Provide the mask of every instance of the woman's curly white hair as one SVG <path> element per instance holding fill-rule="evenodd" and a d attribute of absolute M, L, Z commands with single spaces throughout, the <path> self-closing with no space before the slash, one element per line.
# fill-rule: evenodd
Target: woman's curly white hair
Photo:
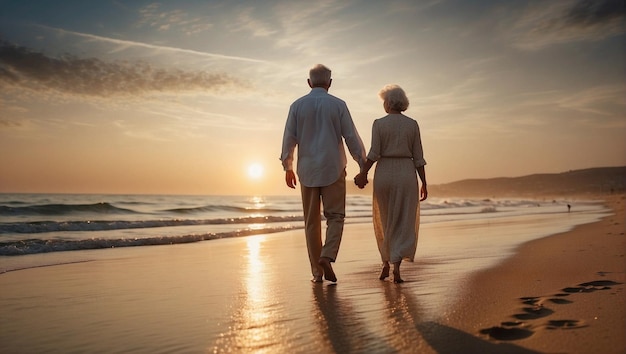
<path fill-rule="evenodd" d="M 389 110 L 395 110 L 401 112 L 406 111 L 409 106 L 409 101 L 404 90 L 400 86 L 393 84 L 388 84 L 383 87 L 379 92 L 379 96 L 384 102 L 384 106 Z"/>

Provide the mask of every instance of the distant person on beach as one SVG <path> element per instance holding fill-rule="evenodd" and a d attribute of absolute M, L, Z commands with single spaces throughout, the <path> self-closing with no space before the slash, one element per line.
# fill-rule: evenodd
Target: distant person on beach
<path fill-rule="evenodd" d="M 344 140 L 353 158 L 362 167 L 366 160 L 366 150 L 354 124 L 346 103 L 342 100 L 329 94 L 328 90 L 331 85 L 331 70 L 323 65 L 319 64 L 310 69 L 308 83 L 311 88 L 310 93 L 296 100 L 290 107 L 283 136 L 281 160 L 285 173 L 286 185 L 291 188 L 296 188 L 296 176 L 293 169 L 294 151 L 297 145 L 297 171 L 301 192 L 304 215 L 306 243 L 314 282 L 323 282 L 322 278 L 334 282 L 338 281 L 331 266 L 337 257 L 343 232 L 345 213 L 346 185 L 345 181 L 347 160 L 344 145 Z M 322 205 L 327 226 L 325 240 L 322 245 L 321 232 L 321 220 L 320 209 Z"/>
<path fill-rule="evenodd" d="M 355 184 L 362 189 L 368 182 L 367 174 L 375 162 L 377 162 L 374 178 L 373 199 L 373 226 L 383 265 L 379 280 L 384 280 L 389 277 L 390 263 L 394 265 L 394 282 L 401 283 L 400 267 L 402 260 L 413 261 L 415 256 L 419 229 L 419 203 L 428 197 L 425 169 L 426 161 L 424 160 L 419 127 L 415 120 L 402 114 L 409 107 L 409 101 L 403 89 L 396 85 L 386 85 L 379 93 L 385 111 L 388 115 L 374 121 L 372 129 L 372 144 L 365 164 L 355 179 Z M 422 184 L 419 193 L 418 174 Z"/>

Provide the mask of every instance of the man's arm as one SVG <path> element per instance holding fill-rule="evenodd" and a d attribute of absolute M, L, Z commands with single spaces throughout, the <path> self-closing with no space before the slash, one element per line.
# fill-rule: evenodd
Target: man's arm
<path fill-rule="evenodd" d="M 297 141 L 296 121 L 291 109 L 290 109 L 285 127 L 282 144 L 281 160 L 283 168 L 285 172 L 285 180 L 288 187 L 295 188 L 296 184 L 296 177 L 293 168 L 293 157 Z"/>
<path fill-rule="evenodd" d="M 354 123 L 347 106 L 345 106 L 341 118 L 342 134 L 347 146 L 350 153 L 353 158 L 358 164 L 361 169 L 363 167 L 367 160 L 366 156 L 367 154 L 365 147 L 359 134 Z"/>

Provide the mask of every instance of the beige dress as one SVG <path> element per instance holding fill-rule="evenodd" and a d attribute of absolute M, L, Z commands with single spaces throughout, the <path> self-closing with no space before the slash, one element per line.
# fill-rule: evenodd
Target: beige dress
<path fill-rule="evenodd" d="M 373 207 L 373 222 L 375 234 L 382 261 L 387 261 L 392 263 L 404 260 L 413 261 L 415 256 L 419 229 L 419 189 L 416 168 L 426 164 L 423 154 L 419 128 L 416 121 L 401 114 L 391 114 L 374 121 L 372 129 L 372 145 L 367 157 L 376 163 L 374 178 Z"/>

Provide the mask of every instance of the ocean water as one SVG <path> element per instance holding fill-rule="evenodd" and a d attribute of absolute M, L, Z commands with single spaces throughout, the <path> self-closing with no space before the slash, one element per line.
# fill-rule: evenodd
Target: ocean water
<path fill-rule="evenodd" d="M 0 194 L 0 258 L 65 251 L 187 243 L 232 237 L 279 232 L 303 227 L 302 209 L 299 196 L 216 196 L 132 195 Z M 584 220 L 579 218 L 569 218 L 572 226 L 597 219 L 605 210 L 601 202 L 589 200 L 575 200 L 490 199 L 430 198 L 421 204 L 421 224 L 457 221 L 486 220 L 542 214 L 565 214 L 585 216 Z M 371 197 L 363 195 L 347 195 L 346 223 L 371 223 Z M 569 212 L 568 204 L 574 206 Z"/>

